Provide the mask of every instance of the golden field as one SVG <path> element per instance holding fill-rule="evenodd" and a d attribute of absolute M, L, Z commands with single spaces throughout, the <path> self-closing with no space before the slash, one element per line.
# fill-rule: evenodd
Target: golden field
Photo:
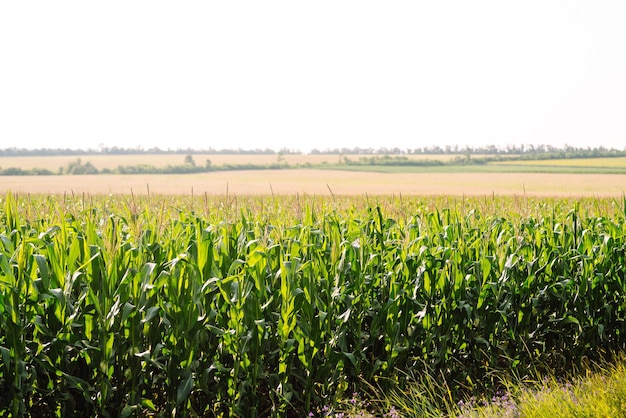
<path fill-rule="evenodd" d="M 574 197 L 579 196 L 622 196 L 626 190 L 626 176 L 610 174 L 556 174 L 534 173 L 383 173 L 304 169 L 223 171 L 186 175 L 100 175 L 34 176 L 0 176 L 0 192 L 12 191 L 17 193 L 90 194 L 147 194 L 197 195 L 201 194 L 216 195 L 277 195 L 294 194 L 333 195 L 390 195 L 394 194 L 413 195 L 513 195 Z"/>

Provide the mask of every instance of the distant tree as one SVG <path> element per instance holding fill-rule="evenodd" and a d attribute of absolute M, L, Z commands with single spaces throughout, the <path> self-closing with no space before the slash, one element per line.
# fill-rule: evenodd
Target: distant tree
<path fill-rule="evenodd" d="M 77 158 L 77 159 L 67 164 L 67 165 L 64 170 L 64 173 L 69 174 L 74 174 L 75 168 L 81 165 L 81 163 L 82 163 L 80 158 Z"/>
<path fill-rule="evenodd" d="M 98 169 L 89 162 L 85 162 L 84 165 L 79 157 L 76 160 L 69 163 L 63 171 L 66 174 L 78 175 L 83 174 L 98 174 Z"/>

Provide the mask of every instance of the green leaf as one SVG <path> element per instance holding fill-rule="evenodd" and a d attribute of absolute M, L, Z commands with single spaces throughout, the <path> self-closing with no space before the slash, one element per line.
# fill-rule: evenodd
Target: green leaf
<path fill-rule="evenodd" d="M 134 311 L 136 307 L 130 303 L 126 302 L 123 307 L 122 310 L 122 321 L 126 321 L 126 320 Z"/>
<path fill-rule="evenodd" d="M 179 405 L 185 400 L 186 400 L 190 393 L 193 388 L 193 374 L 188 372 L 188 376 L 185 379 L 181 381 L 177 389 L 177 397 L 176 404 Z"/>
<path fill-rule="evenodd" d="M 144 407 L 156 412 L 157 411 L 156 407 L 153 402 L 149 399 L 142 398 L 140 404 Z"/>
<path fill-rule="evenodd" d="M 142 324 L 149 322 L 159 313 L 161 308 L 158 306 L 153 306 L 149 308 L 148 308 L 147 312 L 145 316 L 141 321 Z"/>
<path fill-rule="evenodd" d="M 11 358 L 10 351 L 7 347 L 0 346 L 0 351 L 3 362 L 7 368 L 7 369 L 10 368 L 11 362 Z"/>
<path fill-rule="evenodd" d="M 136 405 L 132 405 L 126 404 L 123 409 L 120 416 L 122 418 L 126 418 L 130 416 L 137 410 L 137 406 Z"/>

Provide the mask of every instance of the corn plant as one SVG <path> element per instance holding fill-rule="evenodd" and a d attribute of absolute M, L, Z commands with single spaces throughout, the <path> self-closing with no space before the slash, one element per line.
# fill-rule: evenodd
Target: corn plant
<path fill-rule="evenodd" d="M 391 393 L 404 387 L 408 376 L 427 375 L 443 380 L 453 396 L 497 387 L 494 370 L 519 375 L 544 368 L 558 374 L 587 361 L 611 356 L 626 345 L 626 241 L 625 202 L 611 199 L 572 200 L 503 198 L 357 198 L 274 197 L 270 198 L 133 196 L 20 196 L 8 193 L 0 203 L 0 416 L 299 416 L 337 405 L 341 398 L 372 387 Z"/>

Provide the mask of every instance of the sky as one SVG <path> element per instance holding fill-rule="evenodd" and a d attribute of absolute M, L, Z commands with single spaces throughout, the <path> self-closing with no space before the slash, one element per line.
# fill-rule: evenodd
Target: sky
<path fill-rule="evenodd" d="M 559 146 L 626 148 L 626 2 L 622 0 L 589 1 L 573 0 L 483 1 L 372 1 L 368 0 L 258 1 L 61 1 L 0 1 L 0 148 L 96 148 L 101 147 L 227 149 L 286 148 L 305 152 L 312 149 L 453 146 L 549 144 Z"/>

